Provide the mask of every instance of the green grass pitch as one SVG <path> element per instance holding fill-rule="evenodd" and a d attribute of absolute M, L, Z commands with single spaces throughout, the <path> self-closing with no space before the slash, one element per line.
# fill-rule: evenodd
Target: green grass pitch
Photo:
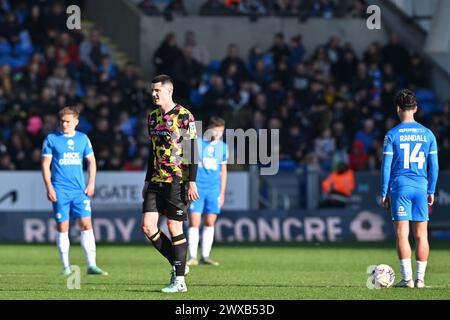
<path fill-rule="evenodd" d="M 399 268 L 393 243 L 353 244 L 344 243 L 336 244 L 265 245 L 215 246 L 211 256 L 221 262 L 219 267 L 205 266 L 191 267 L 191 271 L 186 280 L 189 292 L 180 294 L 163 294 L 159 291 L 169 279 L 169 265 L 151 245 L 97 245 L 97 264 L 110 273 L 108 277 L 87 276 L 84 255 L 78 243 L 71 245 L 71 263 L 81 266 L 81 289 L 67 289 L 66 278 L 60 275 L 61 269 L 55 245 L 0 245 L 0 299 L 166 299 L 252 299 L 265 300 L 280 299 L 450 299 L 450 263 L 450 242 L 439 241 L 431 244 L 431 253 L 425 282 L 431 288 L 419 289 L 400 289 L 394 288 L 371 290 L 366 287 L 367 274 L 366 269 L 369 265 L 383 263 L 392 265 L 399 280 Z"/>

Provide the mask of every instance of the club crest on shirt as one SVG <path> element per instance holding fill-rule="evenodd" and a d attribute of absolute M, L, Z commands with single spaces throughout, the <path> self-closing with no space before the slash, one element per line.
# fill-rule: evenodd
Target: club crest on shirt
<path fill-rule="evenodd" d="M 68 149 L 74 151 L 74 140 L 70 139 L 67 141 L 67 143 Z"/>

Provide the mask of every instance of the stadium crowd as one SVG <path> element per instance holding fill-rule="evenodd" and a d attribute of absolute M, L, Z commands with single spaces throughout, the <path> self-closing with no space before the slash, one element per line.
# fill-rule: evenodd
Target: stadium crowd
<path fill-rule="evenodd" d="M 240 15 L 249 16 L 255 18 L 266 16 L 295 16 L 304 19 L 312 17 L 318 17 L 327 18 L 349 16 L 359 17 L 364 14 L 364 4 L 362 0 L 355 1 L 351 0 L 248 0 L 206 0 L 195 14 L 206 15 Z M 184 16 L 189 15 L 183 0 L 130 0 L 137 4 L 140 9 L 147 15 L 163 15 L 167 20 L 171 20 L 179 16 Z"/>
<path fill-rule="evenodd" d="M 237 44 L 230 44 L 222 60 L 211 60 L 208 49 L 197 42 L 195 33 L 188 31 L 181 40 L 173 33 L 167 35 L 154 54 L 155 74 L 166 73 L 174 79 L 176 100 L 190 109 L 198 120 L 206 120 L 214 114 L 226 119 L 227 128 L 280 129 L 280 156 L 282 168 L 294 167 L 299 164 L 308 164 L 329 173 L 337 162 L 347 163 L 354 171 L 366 170 L 375 171 L 380 169 L 381 149 L 385 132 L 398 122 L 392 104 L 394 93 L 398 88 L 407 87 L 416 92 L 420 107 L 417 119 L 432 129 L 440 145 L 440 161 L 442 169 L 450 169 L 450 102 L 437 103 L 431 90 L 426 65 L 420 55 L 410 52 L 400 44 L 398 36 L 393 35 L 387 44 L 372 43 L 360 57 L 355 52 L 350 42 L 344 42 L 335 35 L 316 48 L 304 48 L 301 34 L 287 36 L 281 33 L 274 34 L 271 48 L 253 47 L 249 53 L 241 53 Z M 67 105 L 78 105 L 82 110 L 78 130 L 88 133 L 95 150 L 99 170 L 142 170 L 146 167 L 148 142 L 146 123 L 146 116 L 152 106 L 149 84 L 140 77 L 136 66 L 131 62 L 121 69 L 117 66 L 107 45 L 100 40 L 99 32 L 94 30 L 88 37 L 77 31 L 67 31 L 65 10 L 61 2 L 19 1 L 2 0 L 0 11 L 0 170 L 35 170 L 40 168 L 40 154 L 42 141 L 47 134 L 58 127 L 57 110 Z"/>

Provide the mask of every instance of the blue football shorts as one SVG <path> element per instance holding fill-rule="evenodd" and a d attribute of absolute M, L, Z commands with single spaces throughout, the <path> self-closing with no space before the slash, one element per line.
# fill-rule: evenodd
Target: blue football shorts
<path fill-rule="evenodd" d="M 57 197 L 57 201 L 52 203 L 53 207 L 54 217 L 57 223 L 69 220 L 74 220 L 87 217 L 91 217 L 91 202 L 89 197 L 82 191 L 64 191 L 55 189 Z"/>
<path fill-rule="evenodd" d="M 219 204 L 220 190 L 208 190 L 198 189 L 199 197 L 196 201 L 192 202 L 190 206 L 190 212 L 201 213 L 209 213 L 220 214 L 221 210 Z"/>
<path fill-rule="evenodd" d="M 414 221 L 429 221 L 427 191 L 424 189 L 422 189 L 406 186 L 391 192 L 390 198 L 391 204 L 391 213 L 393 221 L 407 220 Z"/>

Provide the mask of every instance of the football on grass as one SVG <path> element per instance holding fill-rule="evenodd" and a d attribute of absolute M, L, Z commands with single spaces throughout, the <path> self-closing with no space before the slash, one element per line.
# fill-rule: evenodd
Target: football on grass
<path fill-rule="evenodd" d="M 371 274 L 372 278 L 372 283 L 378 288 L 389 288 L 394 283 L 395 279 L 395 273 L 393 269 L 389 265 L 385 264 L 378 264 L 374 269 Z"/>

